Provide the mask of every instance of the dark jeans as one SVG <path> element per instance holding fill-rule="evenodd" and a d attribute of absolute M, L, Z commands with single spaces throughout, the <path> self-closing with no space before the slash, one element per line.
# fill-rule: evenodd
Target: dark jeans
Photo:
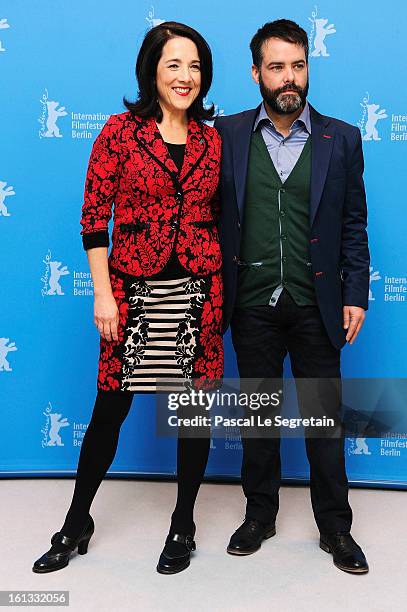
<path fill-rule="evenodd" d="M 288 351 L 294 377 L 303 379 L 312 378 L 340 379 L 340 351 L 333 347 L 327 335 L 317 306 L 298 306 L 284 289 L 275 308 L 267 305 L 235 308 L 231 324 L 233 343 L 236 353 L 240 378 L 281 378 L 283 374 L 283 363 Z M 310 486 L 312 507 L 319 532 L 326 533 L 351 530 L 352 512 L 348 500 L 348 482 L 345 469 L 344 440 L 342 436 L 334 438 L 305 437 L 306 451 L 310 466 Z M 246 437 L 242 435 L 243 452 L 242 473 L 242 485 L 247 501 L 246 516 L 265 522 L 274 522 L 279 506 L 278 494 L 281 480 L 280 437 Z M 340 411 L 340 397 L 334 393 L 325 408 L 329 416 Z"/>

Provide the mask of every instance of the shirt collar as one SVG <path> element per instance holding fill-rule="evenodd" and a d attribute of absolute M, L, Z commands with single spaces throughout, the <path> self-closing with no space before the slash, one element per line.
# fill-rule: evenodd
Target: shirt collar
<path fill-rule="evenodd" d="M 311 134 L 311 130 L 310 111 L 308 101 L 306 101 L 305 105 L 301 113 L 297 119 L 296 119 L 291 127 L 295 126 L 297 122 L 301 122 L 307 130 L 309 134 Z M 261 105 L 260 110 L 258 114 L 254 124 L 253 131 L 255 131 L 262 120 L 266 120 L 276 129 L 273 123 L 269 117 L 265 108 L 264 100 Z"/>

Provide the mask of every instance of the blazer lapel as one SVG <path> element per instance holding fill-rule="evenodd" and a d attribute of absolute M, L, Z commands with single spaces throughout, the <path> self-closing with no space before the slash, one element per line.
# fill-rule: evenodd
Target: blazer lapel
<path fill-rule="evenodd" d="M 174 179 L 178 173 L 178 169 L 171 157 L 154 118 L 150 118 L 145 120 L 138 120 L 138 125 L 134 132 L 135 139 L 162 168 L 171 174 Z M 192 117 L 188 122 L 188 131 L 183 164 L 178 181 L 180 182 L 185 181 L 199 163 L 206 151 L 208 146 L 202 128 Z"/>
<path fill-rule="evenodd" d="M 319 206 L 327 174 L 335 136 L 335 127 L 328 117 L 321 115 L 310 105 L 311 131 L 312 135 L 311 140 L 312 159 L 310 201 L 310 226 L 312 226 Z"/>
<path fill-rule="evenodd" d="M 158 129 L 156 122 L 154 118 L 143 119 L 137 118 L 137 126 L 134 132 L 135 139 L 144 150 L 165 170 L 171 174 L 177 174 L 178 170 L 170 155 L 162 137 Z"/>
<path fill-rule="evenodd" d="M 242 221 L 243 213 L 247 174 L 248 162 L 251 138 L 254 122 L 261 106 L 245 112 L 236 128 L 234 132 L 233 145 L 233 156 L 234 178 L 237 201 L 240 218 Z"/>
<path fill-rule="evenodd" d="M 179 180 L 181 182 L 185 181 L 199 163 L 206 152 L 208 145 L 202 128 L 194 119 L 190 119 L 188 123 L 188 131 L 186 144 L 184 158 Z"/>

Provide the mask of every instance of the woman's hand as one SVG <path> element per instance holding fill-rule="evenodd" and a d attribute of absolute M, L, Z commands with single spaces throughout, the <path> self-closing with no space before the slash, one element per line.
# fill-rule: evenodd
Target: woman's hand
<path fill-rule="evenodd" d="M 94 308 L 94 322 L 101 336 L 108 341 L 118 341 L 118 334 L 119 312 L 115 299 L 112 293 L 99 296 L 95 295 Z"/>

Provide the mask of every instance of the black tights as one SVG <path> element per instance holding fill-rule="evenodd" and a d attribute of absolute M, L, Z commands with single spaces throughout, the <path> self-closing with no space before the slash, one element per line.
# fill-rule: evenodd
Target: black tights
<path fill-rule="evenodd" d="M 108 392 L 98 391 L 92 417 L 82 442 L 73 497 L 63 526 L 61 530 L 64 535 L 75 538 L 80 534 L 86 523 L 92 502 L 101 483 L 115 456 L 121 427 L 129 412 L 134 393 L 121 391 Z M 202 438 L 192 438 L 178 437 L 177 456 L 177 476 L 178 486 L 176 506 L 172 515 L 171 530 L 191 533 L 194 505 L 205 471 L 209 453 L 210 437 L 207 430 Z M 53 548 L 60 547 L 64 545 L 54 545 Z"/>

